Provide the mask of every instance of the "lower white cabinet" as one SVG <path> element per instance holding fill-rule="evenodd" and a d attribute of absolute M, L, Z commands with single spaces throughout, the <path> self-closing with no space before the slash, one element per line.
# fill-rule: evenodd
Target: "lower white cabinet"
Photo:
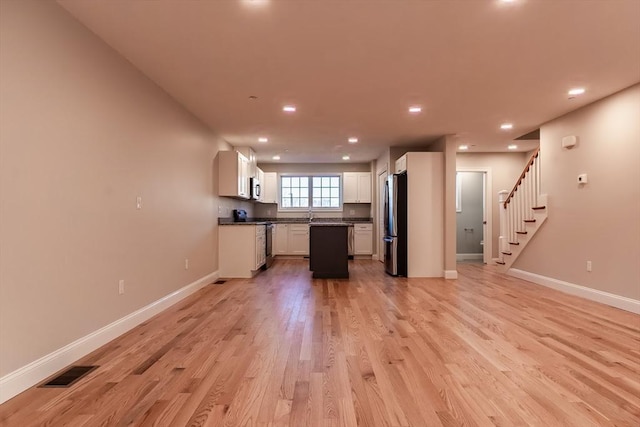
<path fill-rule="evenodd" d="M 309 224 L 291 224 L 289 228 L 289 235 L 288 244 L 290 253 L 294 255 L 309 255 Z"/>
<path fill-rule="evenodd" d="M 220 277 L 229 278 L 249 278 L 253 277 L 265 262 L 266 256 L 266 225 L 247 224 L 249 225 L 220 225 L 218 229 L 219 231 L 219 267 Z"/>
<path fill-rule="evenodd" d="M 255 265 L 256 269 L 260 268 L 265 264 L 266 260 L 266 225 L 256 225 L 255 242 Z"/>
<path fill-rule="evenodd" d="M 288 242 L 289 224 L 276 224 L 275 228 L 275 232 L 273 238 L 273 253 L 276 255 L 284 255 L 289 254 L 288 247 Z"/>
<path fill-rule="evenodd" d="M 372 224 L 354 224 L 354 255 L 371 255 L 373 252 L 373 231 Z"/>
<path fill-rule="evenodd" d="M 309 254 L 309 224 L 289 224 L 276 224 L 274 240 L 274 253 L 277 255 L 301 255 L 305 256 Z"/>

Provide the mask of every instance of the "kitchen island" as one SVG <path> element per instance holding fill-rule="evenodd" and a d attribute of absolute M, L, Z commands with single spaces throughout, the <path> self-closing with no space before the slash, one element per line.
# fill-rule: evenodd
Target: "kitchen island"
<path fill-rule="evenodd" d="M 313 273 L 313 278 L 349 278 L 348 265 L 348 230 L 349 224 L 345 222 L 310 222 L 310 234 L 309 251 L 310 269 Z"/>

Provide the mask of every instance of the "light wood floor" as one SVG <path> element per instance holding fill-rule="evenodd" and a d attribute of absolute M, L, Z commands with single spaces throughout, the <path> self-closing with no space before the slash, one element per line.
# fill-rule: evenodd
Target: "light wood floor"
<path fill-rule="evenodd" d="M 459 265 L 460 280 L 393 278 L 385 275 L 381 264 L 375 261 L 350 261 L 351 280 L 311 280 L 306 261 L 277 260 L 273 268 L 251 280 L 232 280 L 222 285 L 211 285 L 81 360 L 80 364 L 97 364 L 101 367 L 69 389 L 30 389 L 0 407 L 1 426 L 124 425 L 191 426 L 356 426 L 486 426 L 640 426 L 640 316 L 573 297 L 497 273 L 495 269 L 476 264 Z"/>

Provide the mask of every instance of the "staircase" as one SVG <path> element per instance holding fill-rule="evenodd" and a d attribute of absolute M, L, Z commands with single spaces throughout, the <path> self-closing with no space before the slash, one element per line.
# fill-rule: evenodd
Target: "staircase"
<path fill-rule="evenodd" d="M 538 147 L 531 157 L 510 193 L 505 190 L 499 192 L 500 210 L 500 222 L 499 255 L 497 263 L 503 266 L 505 271 L 509 269 L 547 218 L 547 196 L 540 194 L 540 155 Z"/>

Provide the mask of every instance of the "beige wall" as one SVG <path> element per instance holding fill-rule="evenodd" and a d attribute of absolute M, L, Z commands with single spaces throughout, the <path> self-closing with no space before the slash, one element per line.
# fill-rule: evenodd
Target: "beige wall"
<path fill-rule="evenodd" d="M 541 126 L 541 168 L 542 192 L 548 194 L 548 219 L 514 265 L 515 268 L 640 301 L 640 84 L 630 88 Z M 561 138 L 568 135 L 577 135 L 579 142 L 575 148 L 561 149 Z M 589 183 L 583 186 L 576 184 L 577 174 L 588 173 Z M 587 260 L 592 261 L 593 272 L 586 272 Z"/>
<path fill-rule="evenodd" d="M 492 233 L 492 257 L 497 259 L 499 246 L 498 242 L 500 231 L 498 200 L 498 192 L 502 190 L 510 191 L 516 182 L 529 158 L 528 153 L 518 153 L 458 153 L 456 157 L 456 166 L 458 169 L 463 168 L 487 168 L 491 170 L 492 190 L 492 217 L 491 221 Z"/>
<path fill-rule="evenodd" d="M 178 104 L 60 8 L 54 1 L 1 1 L 0 20 L 0 377 L 76 340 L 204 276 L 217 270 L 217 210 L 214 159 L 218 148 L 230 148 Z M 118 279 L 125 279 L 125 295 L 118 295 Z M 143 209 L 136 210 L 137 195 L 143 196 Z M 190 270 L 184 270 L 184 258 L 190 259 Z"/>

